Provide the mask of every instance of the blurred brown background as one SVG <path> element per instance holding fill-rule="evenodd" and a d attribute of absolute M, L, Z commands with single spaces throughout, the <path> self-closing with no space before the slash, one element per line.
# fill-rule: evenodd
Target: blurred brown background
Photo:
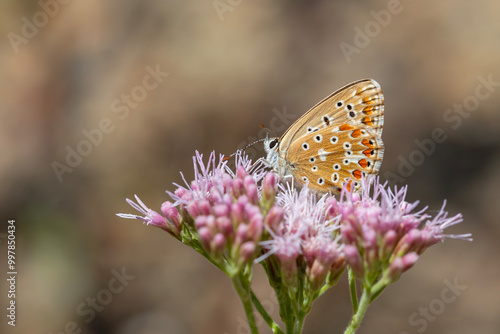
<path fill-rule="evenodd" d="M 1 268 L 5 271 L 7 218 L 17 219 L 17 327 L 7 326 L 3 310 L 0 327 L 1 333 L 172 333 L 247 333 L 242 324 L 244 313 L 228 279 L 197 254 L 160 230 L 114 216 L 118 212 L 133 212 L 123 200 L 136 194 L 155 210 L 168 198 L 164 191 L 173 189 L 172 182 L 181 182 L 179 170 L 191 178 L 193 151 L 228 153 L 262 134 L 261 122 L 280 134 L 292 121 L 277 115 L 292 115 L 294 120 L 329 93 L 354 80 L 370 77 L 381 83 L 386 99 L 384 141 L 387 146 L 381 176 L 400 175 L 398 185 L 409 184 L 409 198 L 437 210 L 446 197 L 450 213 L 463 212 L 465 223 L 450 229 L 448 233 L 473 233 L 474 243 L 450 240 L 428 251 L 417 265 L 392 286 L 371 306 L 359 333 L 500 333 L 499 231 L 500 145 L 500 2 L 491 0 L 402 1 L 398 7 L 394 1 L 137 1 L 33 1 L 1 1 L 0 10 L 1 43 L 0 48 L 0 142 Z M 339 285 L 317 301 L 306 324 L 305 333 L 341 333 L 351 314 L 345 276 Z M 435 128 L 442 128 L 447 138 L 429 154 L 420 153 L 415 140 L 426 140 Z M 262 271 L 257 267 L 254 288 L 279 317 Z M 443 304 L 441 294 L 447 280 L 465 286 L 453 302 Z M 121 270 L 134 277 L 119 292 L 110 294 L 108 285 Z M 73 167 L 67 166 L 68 149 L 82 151 L 87 155 L 72 160 Z M 6 280 L 0 280 L 2 310 L 6 308 Z M 94 312 L 89 304 L 96 296 L 107 302 Z M 86 147 L 84 131 L 94 134 L 95 144 Z M 469 107 L 463 114 L 447 110 L 464 103 Z M 143 79 L 156 70 L 158 80 Z M 263 150 L 253 148 L 248 152 L 257 157 Z M 409 172 L 400 161 L 413 161 Z M 496 83 L 487 87 L 481 83 L 489 78 Z M 419 311 L 431 308 L 427 320 Z"/>

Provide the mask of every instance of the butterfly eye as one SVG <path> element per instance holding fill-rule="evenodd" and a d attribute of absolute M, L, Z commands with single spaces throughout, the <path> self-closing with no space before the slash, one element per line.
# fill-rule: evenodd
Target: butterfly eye
<path fill-rule="evenodd" d="M 269 143 L 269 148 L 272 149 L 278 144 L 278 139 L 275 139 Z"/>

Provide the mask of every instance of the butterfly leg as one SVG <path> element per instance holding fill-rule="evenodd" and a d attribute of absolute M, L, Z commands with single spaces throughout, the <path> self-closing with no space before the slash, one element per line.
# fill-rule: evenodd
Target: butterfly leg
<path fill-rule="evenodd" d="M 270 168 L 272 167 L 269 163 L 265 158 L 261 157 L 252 164 L 249 169 L 248 172 L 252 172 L 252 170 L 253 170 L 260 164 L 264 165 L 265 168 Z"/>
<path fill-rule="evenodd" d="M 283 178 L 284 181 L 288 181 L 286 180 L 291 179 L 291 185 L 292 189 L 295 189 L 295 185 L 294 182 L 295 178 L 291 175 L 289 174 L 290 175 L 285 175 Z"/>

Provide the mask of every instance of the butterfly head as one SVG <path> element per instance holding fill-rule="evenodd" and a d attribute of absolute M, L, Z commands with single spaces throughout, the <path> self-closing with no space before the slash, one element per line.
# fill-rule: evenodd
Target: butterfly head
<path fill-rule="evenodd" d="M 279 161 L 279 154 L 278 150 L 279 146 L 279 138 L 275 137 L 266 137 L 264 141 L 264 147 L 266 154 L 266 162 L 272 167 L 274 171 L 278 171 Z"/>

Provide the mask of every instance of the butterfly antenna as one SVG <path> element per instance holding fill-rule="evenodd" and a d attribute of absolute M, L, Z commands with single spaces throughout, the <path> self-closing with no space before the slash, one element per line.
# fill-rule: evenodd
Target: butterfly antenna
<path fill-rule="evenodd" d="M 269 128 L 264 126 L 264 124 L 262 124 L 259 126 L 263 129 L 267 130 L 268 133 L 272 133 L 273 137 L 278 137 L 276 133 L 276 132 Z"/>
<path fill-rule="evenodd" d="M 249 147 L 255 145 L 257 143 L 261 142 L 265 140 L 265 138 L 263 138 L 246 145 L 246 146 L 240 149 L 239 149 L 235 152 L 228 156 L 224 158 L 223 157 L 223 161 L 227 161 L 228 160 L 235 155 L 240 152 L 243 151 Z"/>

